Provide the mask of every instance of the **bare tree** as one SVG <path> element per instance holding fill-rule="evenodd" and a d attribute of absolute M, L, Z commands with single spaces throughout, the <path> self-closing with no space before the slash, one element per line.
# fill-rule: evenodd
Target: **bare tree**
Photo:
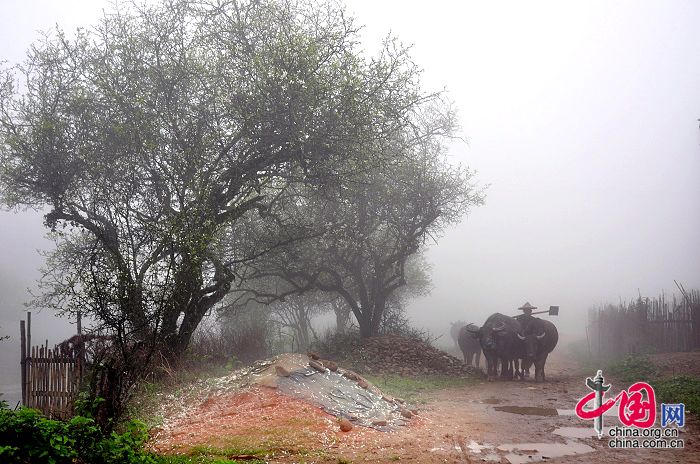
<path fill-rule="evenodd" d="M 336 321 L 336 332 L 340 334 L 345 334 L 348 330 L 350 326 L 351 322 L 352 310 L 350 306 L 340 297 L 337 297 L 331 301 L 331 308 L 335 315 Z"/>
<path fill-rule="evenodd" d="M 274 302 L 270 306 L 271 312 L 283 327 L 292 330 L 294 339 L 293 347 L 292 348 L 299 352 L 305 352 L 311 344 L 311 342 L 318 339 L 312 325 L 313 318 L 323 313 L 330 311 L 331 307 L 331 301 L 322 292 L 306 292 L 306 293 L 289 297 L 283 300 Z"/>

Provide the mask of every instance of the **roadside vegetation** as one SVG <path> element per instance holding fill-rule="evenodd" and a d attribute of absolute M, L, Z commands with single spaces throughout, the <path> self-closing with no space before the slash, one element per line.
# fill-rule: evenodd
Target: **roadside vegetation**
<path fill-rule="evenodd" d="M 473 384 L 480 380 L 476 378 L 468 378 L 449 376 L 431 376 L 409 377 L 397 375 L 373 376 L 366 376 L 364 377 L 378 387 L 385 393 L 395 397 L 398 397 L 412 404 L 424 404 L 428 393 L 438 390 L 463 387 L 468 384 Z"/>
<path fill-rule="evenodd" d="M 256 464 L 265 462 L 264 458 L 267 453 L 266 450 L 258 449 L 252 450 L 233 448 L 195 447 L 189 453 L 182 455 L 155 455 L 155 464 L 234 464 L 242 462 Z"/>
<path fill-rule="evenodd" d="M 25 408 L 14 410 L 8 408 L 6 402 L 0 402 L 0 462 L 10 464 L 36 463 L 67 464 L 232 464 L 241 462 L 252 463 L 262 463 L 267 450 L 256 450 L 232 448 L 220 449 L 205 447 L 195 448 L 185 455 L 157 455 L 144 448 L 148 438 L 148 427 L 144 422 L 137 420 L 125 421 L 109 433 L 101 428 L 90 413 L 89 408 L 83 408 L 79 414 L 67 421 L 49 419 L 35 409 Z M 255 459 L 259 454 L 262 459 Z"/>
<path fill-rule="evenodd" d="M 607 371 L 624 383 L 633 383 L 639 381 L 647 381 L 654 389 L 657 397 L 657 401 L 669 404 L 685 403 L 686 412 L 700 417 L 700 378 L 684 374 L 676 375 L 663 375 L 657 367 L 647 356 L 639 355 L 625 357 L 624 359 L 614 362 L 607 367 Z"/>
<path fill-rule="evenodd" d="M 27 408 L 15 410 L 8 409 L 6 403 L 0 401 L 0 463 L 25 463 L 42 462 L 60 464 L 86 463 L 97 464 L 154 464 L 158 461 L 142 448 L 148 437 L 145 424 L 135 420 L 126 422 L 117 430 L 107 432 L 102 429 L 91 416 L 77 415 L 67 422 L 48 419 L 36 410 Z"/>
<path fill-rule="evenodd" d="M 243 462 L 256 464 L 265 462 L 263 460 L 251 459 L 247 459 L 244 461 L 238 460 L 222 459 L 206 455 L 197 455 L 193 456 L 183 455 L 174 455 L 170 456 L 156 456 L 156 464 L 235 464 Z"/>

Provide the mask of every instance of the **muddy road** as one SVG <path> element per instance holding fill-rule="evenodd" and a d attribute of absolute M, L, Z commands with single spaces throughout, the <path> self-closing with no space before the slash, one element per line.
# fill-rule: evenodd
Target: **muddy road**
<path fill-rule="evenodd" d="M 547 366 L 547 383 L 539 384 L 531 381 L 485 382 L 460 388 L 436 391 L 428 394 L 417 422 L 398 432 L 377 436 L 377 432 L 367 433 L 367 439 L 353 439 L 352 432 L 338 441 L 335 445 L 339 456 L 352 462 L 376 462 L 465 463 L 484 462 L 507 463 L 550 462 L 605 463 L 700 463 L 700 429 L 697 422 L 687 417 L 685 426 L 678 435 L 685 443 L 683 450 L 661 449 L 609 449 L 607 435 L 600 440 L 596 436 L 591 421 L 584 421 L 575 416 L 573 409 L 580 398 L 589 392 L 584 383 L 586 377 L 593 375 L 554 353 Z M 603 417 L 605 427 L 621 425 L 616 416 L 616 407 Z M 609 378 L 612 385 L 611 394 L 629 386 Z"/>
<path fill-rule="evenodd" d="M 585 378 L 595 374 L 581 369 L 554 355 L 547 369 L 547 382 L 543 384 L 531 382 L 504 382 L 482 383 L 466 388 L 434 392 L 425 407 L 425 426 L 412 429 L 405 438 L 402 458 L 414 462 L 508 462 L 513 463 L 544 462 L 615 463 L 623 462 L 654 463 L 682 462 L 700 463 L 700 439 L 698 423 L 687 416 L 686 425 L 679 433 L 679 438 L 684 440 L 685 446 L 683 450 L 660 449 L 609 449 L 607 433 L 600 441 L 596 436 L 591 421 L 584 421 L 575 416 L 573 409 L 580 398 L 591 391 L 584 386 Z M 616 407 L 603 417 L 605 427 L 621 425 L 616 416 Z M 629 386 L 609 378 L 612 385 L 611 394 Z"/>
<path fill-rule="evenodd" d="M 196 446 L 230 447 L 266 449 L 264 462 L 297 463 L 355 463 L 359 462 L 464 463 L 486 462 L 505 463 L 552 462 L 607 463 L 662 463 L 677 462 L 700 463 L 700 439 L 698 422 L 688 415 L 678 437 L 686 442 L 684 449 L 609 449 L 607 434 L 601 441 L 596 437 L 591 421 L 584 421 L 575 416 L 573 410 L 578 400 L 589 391 L 583 382 L 595 372 L 587 372 L 562 358 L 555 351 L 547 367 L 547 383 L 536 383 L 532 381 L 484 382 L 425 393 L 417 415 L 403 427 L 389 433 L 357 426 L 347 433 L 339 431 L 337 420 L 316 407 L 271 388 L 257 387 L 249 391 L 220 397 L 192 406 L 187 416 L 165 431 L 158 432 L 151 446 L 159 452 L 188 454 Z M 604 418 L 605 427 L 620 425 L 614 407 Z M 628 386 L 607 376 L 606 381 L 612 384 L 611 395 Z M 700 365 L 698 353 L 694 365 Z"/>

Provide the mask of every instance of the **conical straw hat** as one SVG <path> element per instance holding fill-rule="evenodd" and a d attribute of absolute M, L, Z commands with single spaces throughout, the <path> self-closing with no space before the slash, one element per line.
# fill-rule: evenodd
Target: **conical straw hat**
<path fill-rule="evenodd" d="M 532 306 L 529 302 L 526 302 L 524 305 L 518 308 L 520 310 L 530 310 L 537 309 L 537 307 L 536 306 Z"/>

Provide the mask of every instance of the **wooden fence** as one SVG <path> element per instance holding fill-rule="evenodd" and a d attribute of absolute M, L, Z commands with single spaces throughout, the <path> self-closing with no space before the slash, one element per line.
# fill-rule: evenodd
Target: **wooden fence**
<path fill-rule="evenodd" d="M 622 303 L 589 310 L 587 332 L 589 347 L 593 355 L 604 358 L 615 358 L 631 354 L 674 352 L 700 349 L 700 292 L 694 290 L 680 297 L 663 295 L 653 299 L 641 297 L 629 303 Z"/>
<path fill-rule="evenodd" d="M 79 389 L 82 373 L 82 355 L 74 350 L 70 350 L 58 345 L 53 348 L 49 348 L 48 339 L 44 345 L 31 346 L 31 313 L 27 313 L 26 327 L 24 321 L 20 321 L 21 353 L 21 374 L 22 402 L 25 406 L 38 409 L 48 417 L 59 419 L 65 419 L 73 416 L 73 403 Z"/>

